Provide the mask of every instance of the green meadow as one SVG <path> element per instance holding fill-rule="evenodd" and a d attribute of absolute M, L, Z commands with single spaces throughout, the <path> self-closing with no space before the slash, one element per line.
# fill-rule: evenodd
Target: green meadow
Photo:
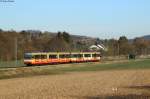
<path fill-rule="evenodd" d="M 136 60 L 125 60 L 108 62 L 106 61 L 107 62 L 86 63 L 82 63 L 64 64 L 53 65 L 37 66 L 25 67 L 7 68 L 1 68 L 0 71 L 0 79 L 6 79 L 10 78 L 25 77 L 41 75 L 52 75 L 63 74 L 73 72 L 77 72 L 98 71 L 118 70 L 123 70 L 140 69 L 150 69 L 150 59 L 138 59 Z"/>

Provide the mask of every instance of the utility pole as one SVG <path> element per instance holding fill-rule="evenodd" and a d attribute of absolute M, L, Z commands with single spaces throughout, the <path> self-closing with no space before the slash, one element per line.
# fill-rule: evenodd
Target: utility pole
<path fill-rule="evenodd" d="M 14 49 L 15 57 L 15 66 L 17 66 L 17 56 L 18 52 L 17 54 L 18 50 L 17 52 L 18 48 L 18 44 L 17 46 L 18 40 L 17 42 L 17 38 L 16 36 L 14 44 L 15 50 Z"/>
<path fill-rule="evenodd" d="M 120 46 L 118 41 L 118 56 L 120 59 Z"/>

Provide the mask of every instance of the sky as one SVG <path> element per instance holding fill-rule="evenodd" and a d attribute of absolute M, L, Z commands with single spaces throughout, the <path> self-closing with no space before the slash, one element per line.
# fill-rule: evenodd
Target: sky
<path fill-rule="evenodd" d="M 145 35 L 149 35 L 150 33 L 150 0 L 14 0 L 14 2 L 1 2 L 0 0 L 0 28 L 4 30 L 9 30 L 11 29 L 19 31 L 24 30 L 37 30 L 48 31 L 52 32 L 65 31 L 75 35 L 82 35 L 101 38 L 101 39 L 118 38 L 121 36 L 127 36 L 128 38 L 132 38 Z"/>

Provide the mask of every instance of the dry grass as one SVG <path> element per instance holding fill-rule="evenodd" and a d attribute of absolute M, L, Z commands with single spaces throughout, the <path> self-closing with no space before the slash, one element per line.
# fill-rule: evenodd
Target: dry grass
<path fill-rule="evenodd" d="M 150 84 L 150 79 L 149 74 L 150 76 L 150 70 L 121 70 L 117 71 L 113 70 L 114 71 L 109 70 L 111 71 L 103 71 L 83 72 L 78 72 L 70 73 L 59 75 L 36 76 L 34 77 L 20 78 L 8 79 L 0 80 L 0 99 L 83 99 L 99 99 L 100 97 L 107 96 L 116 95 L 114 96 L 121 95 L 148 95 L 150 94 L 149 89 L 144 89 L 141 87 L 139 88 L 135 86 L 149 86 Z"/>

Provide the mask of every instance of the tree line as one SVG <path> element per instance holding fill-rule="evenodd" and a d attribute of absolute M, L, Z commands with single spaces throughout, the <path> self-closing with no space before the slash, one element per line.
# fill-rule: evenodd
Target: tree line
<path fill-rule="evenodd" d="M 92 44 L 103 44 L 108 49 L 106 53 L 105 51 L 105 55 L 110 56 L 126 55 L 130 53 L 133 53 L 137 55 L 145 55 L 150 54 L 150 40 L 146 40 L 143 38 L 135 38 L 135 39 L 131 41 L 126 38 L 128 37 L 122 36 L 117 40 L 115 39 L 108 39 L 102 40 L 98 38 L 93 40 L 89 39 L 90 40 L 84 39 L 83 40 L 81 36 L 78 41 L 74 36 L 73 36 L 66 32 L 60 32 L 53 34 L 55 33 L 44 32 L 32 30 L 25 30 L 18 32 L 13 30 L 5 31 L 1 29 L 0 30 L 0 47 L 1 45 L 0 52 L 0 60 L 3 61 L 15 60 L 17 56 L 17 59 L 21 59 L 24 57 L 24 53 L 27 52 L 59 52 L 78 51 L 89 51 L 89 46 Z"/>
<path fill-rule="evenodd" d="M 150 40 L 147 40 L 141 37 L 138 37 L 131 40 L 128 40 L 126 36 L 121 36 L 118 40 L 114 39 L 109 39 L 103 40 L 103 42 L 108 49 L 108 52 L 106 52 L 106 55 L 111 56 L 127 55 L 129 54 L 140 55 L 146 55 L 150 54 Z"/>

